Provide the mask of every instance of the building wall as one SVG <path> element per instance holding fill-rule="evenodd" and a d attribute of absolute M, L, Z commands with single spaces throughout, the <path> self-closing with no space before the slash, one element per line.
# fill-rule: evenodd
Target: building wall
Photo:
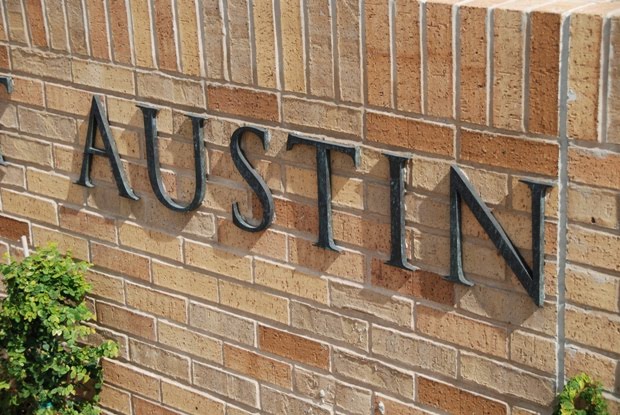
<path fill-rule="evenodd" d="M 14 93 L 0 92 L 0 149 L 8 164 L 0 169 L 0 249 L 20 256 L 19 236 L 28 235 L 33 247 L 52 241 L 95 266 L 89 272 L 100 337 L 113 338 L 121 344 L 121 358 L 105 363 L 106 385 L 102 402 L 109 414 L 380 414 L 380 402 L 385 414 L 544 414 L 566 378 L 584 370 L 603 382 L 612 414 L 620 413 L 620 55 L 620 3 L 581 1 L 538 1 L 286 0 L 5 0 L 0 3 L 0 74 L 13 77 Z M 467 208 L 463 208 L 464 268 L 473 288 L 443 280 L 449 269 L 449 168 L 460 166 L 525 257 L 531 257 L 530 193 L 520 179 L 543 179 L 555 183 L 546 200 L 545 306 L 536 307 Z M 155 198 L 147 175 L 143 118 L 136 104 L 157 105 L 163 180 L 172 196 L 188 202 L 195 192 L 190 113 L 204 115 L 209 180 L 203 205 L 189 214 L 170 211 Z M 233 164 L 228 146 L 232 131 L 243 124 L 267 129 L 272 141 L 267 151 L 254 136 L 245 137 L 245 150 L 275 195 L 275 224 L 261 233 L 249 233 L 233 225 L 230 206 L 237 201 L 243 214 L 260 218 L 262 207 Z M 290 133 L 360 146 L 362 157 L 357 170 L 348 156 L 333 153 L 333 232 L 342 253 L 315 247 L 318 231 L 315 149 L 308 146 L 285 147 Z M 80 174 L 92 95 L 101 97 L 125 170 L 140 201 L 120 197 L 107 158 L 94 156 L 92 189 L 74 184 Z M 385 264 L 390 252 L 389 169 L 385 151 L 412 152 L 406 175 L 406 232 L 408 257 L 419 270 L 407 271 Z"/>

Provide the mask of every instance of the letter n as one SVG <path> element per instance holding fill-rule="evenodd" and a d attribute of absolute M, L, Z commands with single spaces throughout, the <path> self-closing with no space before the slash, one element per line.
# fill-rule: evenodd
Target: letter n
<path fill-rule="evenodd" d="M 489 209 L 477 194 L 471 184 L 457 166 L 452 166 L 450 173 L 450 231 L 451 235 L 450 274 L 446 279 L 470 286 L 474 284 L 464 276 L 463 269 L 461 223 L 461 202 L 465 202 L 477 220 L 535 303 L 539 306 L 544 305 L 544 202 L 546 191 L 552 186 L 547 183 L 524 181 L 530 187 L 532 202 L 532 237 L 533 267 L 529 266 Z"/>
<path fill-rule="evenodd" d="M 98 96 L 93 96 L 89 117 L 89 121 L 85 144 L 84 153 L 80 177 L 76 183 L 86 187 L 94 187 L 90 177 L 93 155 L 105 156 L 109 159 L 113 174 L 115 180 L 121 196 L 134 200 L 140 199 L 134 193 L 128 183 L 107 119 L 103 115 L 102 106 Z M 104 149 L 95 148 L 95 138 L 98 130 L 104 144 Z"/>

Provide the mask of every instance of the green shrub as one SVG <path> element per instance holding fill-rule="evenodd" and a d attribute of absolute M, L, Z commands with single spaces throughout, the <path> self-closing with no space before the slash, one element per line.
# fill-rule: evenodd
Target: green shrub
<path fill-rule="evenodd" d="M 4 415 L 92 415 L 100 413 L 97 403 L 102 381 L 101 357 L 116 357 L 118 350 L 116 343 L 107 341 L 96 347 L 83 345 L 79 342 L 86 336 L 93 333 L 93 329 L 82 323 L 94 317 L 83 300 L 91 288 L 85 281 L 84 274 L 89 265 L 83 262 L 75 262 L 68 256 L 62 256 L 53 245 L 38 250 L 21 262 L 11 261 L 8 265 L 0 264 L 0 271 L 3 275 L 8 296 L 1 302 L 0 319 L 0 413 Z"/>
<path fill-rule="evenodd" d="M 606 402 L 602 395 L 602 387 L 599 383 L 595 382 L 587 375 L 583 373 L 570 379 L 559 396 L 558 405 L 553 415 L 609 415 Z"/>

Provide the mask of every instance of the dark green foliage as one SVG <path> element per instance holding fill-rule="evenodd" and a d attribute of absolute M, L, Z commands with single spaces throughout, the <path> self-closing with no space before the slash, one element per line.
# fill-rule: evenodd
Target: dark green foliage
<path fill-rule="evenodd" d="M 595 382 L 587 375 L 583 373 L 570 379 L 559 396 L 559 400 L 554 415 L 609 415 L 606 402 L 602 395 L 602 387 L 599 383 Z"/>
<path fill-rule="evenodd" d="M 21 262 L 12 261 L 9 265 L 1 264 L 0 271 L 4 276 L 8 296 L 1 302 L 0 319 L 0 413 L 4 415 L 92 415 L 100 413 L 97 403 L 102 381 L 102 372 L 100 363 L 101 357 L 115 357 L 118 351 L 116 343 L 109 341 L 96 347 L 79 344 L 93 329 L 82 323 L 94 317 L 83 300 L 91 287 L 85 282 L 84 274 L 89 265 L 83 262 L 74 262 L 70 257 L 61 255 L 53 245 L 38 250 Z"/>

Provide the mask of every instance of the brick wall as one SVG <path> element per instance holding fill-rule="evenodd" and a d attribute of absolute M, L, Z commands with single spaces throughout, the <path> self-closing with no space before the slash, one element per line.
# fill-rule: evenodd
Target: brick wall
<path fill-rule="evenodd" d="M 612 414 L 620 413 L 620 53 L 620 3 L 573 0 L 560 1 L 264 0 L 7 0 L 0 2 L 0 74 L 14 77 L 14 93 L 0 92 L 0 149 L 8 164 L 0 168 L 0 250 L 20 256 L 19 236 L 28 235 L 34 247 L 50 241 L 95 264 L 88 276 L 94 287 L 91 303 L 97 314 L 98 337 L 117 339 L 121 346 L 121 359 L 105 363 L 106 385 L 102 401 L 108 414 L 259 414 L 378 415 L 380 401 L 387 415 L 450 414 L 544 414 L 566 378 L 584 370 L 603 381 Z M 464 268 L 473 288 L 444 281 L 449 265 L 449 166 L 458 164 L 524 255 L 531 256 L 529 191 L 520 178 L 544 179 L 555 183 L 546 200 L 545 305 L 537 308 L 467 208 L 463 209 Z M 155 199 L 147 175 L 143 121 L 138 104 L 157 105 L 163 182 L 172 196 L 184 201 L 192 199 L 195 181 L 189 112 L 204 116 L 209 180 L 203 205 L 191 213 L 172 212 Z M 361 146 L 361 162 L 357 170 L 348 156 L 333 153 L 333 230 L 340 254 L 314 246 L 318 232 L 315 151 L 306 145 L 285 149 L 288 132 Z M 261 205 L 235 168 L 228 147 L 231 133 L 242 124 L 267 129 L 272 141 L 267 151 L 250 135 L 244 149 L 275 195 L 275 224 L 261 233 L 248 233 L 233 225 L 230 206 L 237 201 L 244 216 L 261 217 Z M 107 159 L 94 156 L 94 189 L 74 184 L 80 173 L 92 96 L 101 97 L 126 173 L 140 201 L 120 197 Z M 408 257 L 419 270 L 407 271 L 384 264 L 390 253 L 389 168 L 384 151 L 411 151 L 406 178 L 406 232 Z"/>

